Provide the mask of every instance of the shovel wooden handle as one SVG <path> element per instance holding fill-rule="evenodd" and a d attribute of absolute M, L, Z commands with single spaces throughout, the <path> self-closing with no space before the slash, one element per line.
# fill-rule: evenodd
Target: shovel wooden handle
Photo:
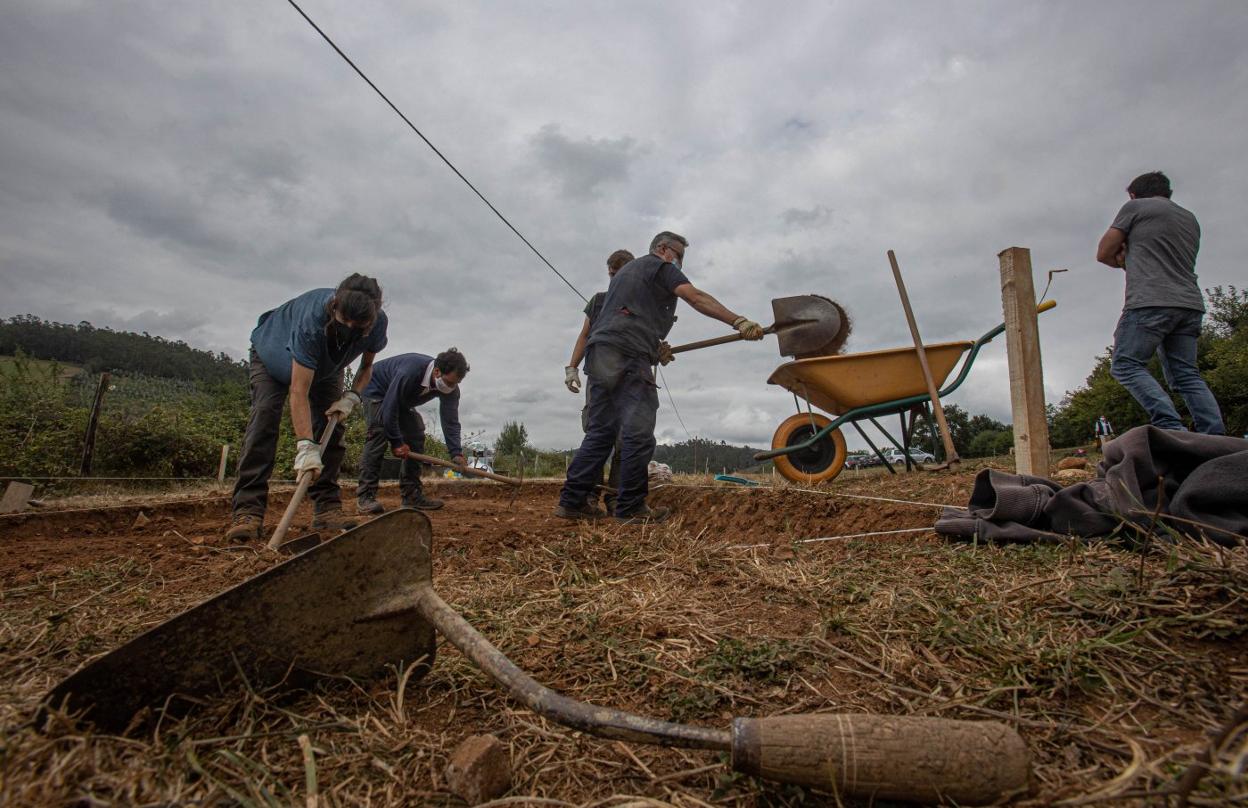
<path fill-rule="evenodd" d="M 449 461 L 423 454 L 411 452 L 406 458 L 420 462 L 452 469 L 464 474 L 483 477 L 516 486 L 521 484 L 521 480 L 487 471 L 459 465 Z"/>
<path fill-rule="evenodd" d="M 296 488 L 280 521 L 267 546 L 269 550 L 277 551 L 289 530 L 295 514 L 306 494 L 314 477 L 311 472 L 307 471 L 301 473 L 298 479 Z M 320 450 L 322 455 L 327 447 L 336 427 L 339 423 L 339 418 L 336 414 L 328 418 L 327 423 L 320 440 Z"/>
<path fill-rule="evenodd" d="M 675 354 L 742 340 L 744 339 L 744 335 L 738 333 L 694 342 L 672 347 L 670 353 Z M 763 334 L 771 334 L 775 332 L 776 328 L 774 324 L 764 329 Z"/>

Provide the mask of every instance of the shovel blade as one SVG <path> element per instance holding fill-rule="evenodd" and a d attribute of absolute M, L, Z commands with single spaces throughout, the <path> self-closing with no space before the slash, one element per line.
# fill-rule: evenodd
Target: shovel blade
<path fill-rule="evenodd" d="M 408 593 L 431 580 L 431 526 L 426 515 L 406 508 L 388 513 L 302 553 L 165 622 L 79 670 L 58 685 L 45 699 L 45 706 L 67 709 L 103 730 L 118 733 L 127 729 L 141 709 L 185 706 L 186 701 L 175 697 L 211 695 L 237 685 L 240 674 L 253 689 L 303 682 L 318 674 L 368 678 L 384 672 L 389 665 L 421 665 L 412 676 L 422 676 L 434 662 L 435 629 L 412 608 L 405 608 Z"/>
<path fill-rule="evenodd" d="M 780 355 L 802 357 L 833 354 L 842 348 L 849 333 L 849 319 L 841 306 L 828 298 L 812 294 L 773 299 L 774 328 L 778 339 Z"/>

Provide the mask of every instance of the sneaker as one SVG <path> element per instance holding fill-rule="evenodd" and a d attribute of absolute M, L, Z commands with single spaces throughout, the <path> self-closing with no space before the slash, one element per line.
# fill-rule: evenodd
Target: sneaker
<path fill-rule="evenodd" d="M 578 507 L 566 507 L 562 505 L 557 505 L 554 511 L 554 516 L 565 519 L 574 520 L 595 520 L 605 518 L 607 514 L 592 504 L 585 503 Z"/>
<path fill-rule="evenodd" d="M 224 535 L 226 539 L 235 542 L 244 542 L 262 539 L 263 530 L 263 517 L 252 514 L 235 514 L 232 520 L 231 526 Z"/>
<path fill-rule="evenodd" d="M 364 515 L 378 515 L 384 513 L 386 509 L 383 505 L 374 499 L 358 499 L 356 509 L 358 513 Z"/>
<path fill-rule="evenodd" d="M 636 524 L 657 523 L 665 521 L 671 516 L 672 512 L 670 508 L 664 507 L 651 508 L 643 504 L 640 508 L 626 514 L 616 514 L 615 518 L 619 523 L 627 525 Z"/>
<path fill-rule="evenodd" d="M 335 509 L 315 514 L 312 524 L 312 529 L 316 531 L 325 531 L 330 533 L 347 531 L 357 526 L 357 521 L 345 515 L 340 507 Z"/>
<path fill-rule="evenodd" d="M 405 500 L 401 503 L 404 508 L 412 508 L 429 511 L 441 509 L 445 503 L 441 500 L 432 498 L 426 496 L 422 493 L 418 497 Z"/>

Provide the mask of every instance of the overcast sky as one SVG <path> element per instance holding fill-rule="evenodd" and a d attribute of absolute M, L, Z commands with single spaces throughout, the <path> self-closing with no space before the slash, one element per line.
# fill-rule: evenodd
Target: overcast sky
<path fill-rule="evenodd" d="M 1094 248 L 1137 173 L 1165 169 L 1204 230 L 1198 270 L 1202 286 L 1244 284 L 1248 237 L 1243 199 L 1248 103 L 1248 3 L 609 2 L 305 2 L 304 9 L 585 295 L 606 286 L 605 257 L 619 247 L 641 254 L 657 231 L 670 228 L 690 238 L 685 273 L 731 309 L 769 323 L 771 298 L 815 291 L 840 301 L 854 316 L 853 351 L 908 345 L 910 339 L 884 252 L 897 250 L 925 342 L 974 338 L 1001 320 L 997 252 L 1013 244 L 1031 248 L 1038 290 L 1050 268 L 1070 268 L 1052 286 L 1060 307 L 1041 318 L 1047 399 L 1080 385 L 1111 339 L 1122 298 L 1122 275 L 1093 262 Z M 0 7 L 0 317 L 21 314 L 143 331 L 244 357 L 257 315 L 310 288 L 332 286 L 353 270 L 379 277 L 391 323 L 388 354 L 460 347 L 473 366 L 464 388 L 463 425 L 493 441 L 504 418 L 524 421 L 536 445 L 563 448 L 579 443 L 581 401 L 561 384 L 584 304 L 508 231 L 285 2 L 91 2 L 6 0 Z M 764 382 L 781 359 L 770 339 L 683 355 L 664 372 L 684 422 L 694 435 L 762 446 L 793 408 L 792 396 Z M 1004 339 L 987 348 L 954 403 L 1009 421 Z M 727 332 L 681 304 L 673 344 Z M 658 438 L 670 443 L 686 436 L 662 392 Z"/>

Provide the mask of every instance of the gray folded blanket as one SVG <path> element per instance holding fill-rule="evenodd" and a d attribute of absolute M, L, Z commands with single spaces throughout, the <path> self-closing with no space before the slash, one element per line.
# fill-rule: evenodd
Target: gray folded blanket
<path fill-rule="evenodd" d="M 944 535 L 987 540 L 1025 541 L 1064 536 L 1094 537 L 1107 535 L 1121 525 L 1146 531 L 1155 521 L 1188 535 L 1202 534 L 1228 547 L 1248 540 L 1248 440 L 1141 426 L 1106 444 L 1096 479 L 1065 487 L 1046 479 L 988 469 L 978 473 L 967 509 L 945 508 L 934 529 Z"/>

